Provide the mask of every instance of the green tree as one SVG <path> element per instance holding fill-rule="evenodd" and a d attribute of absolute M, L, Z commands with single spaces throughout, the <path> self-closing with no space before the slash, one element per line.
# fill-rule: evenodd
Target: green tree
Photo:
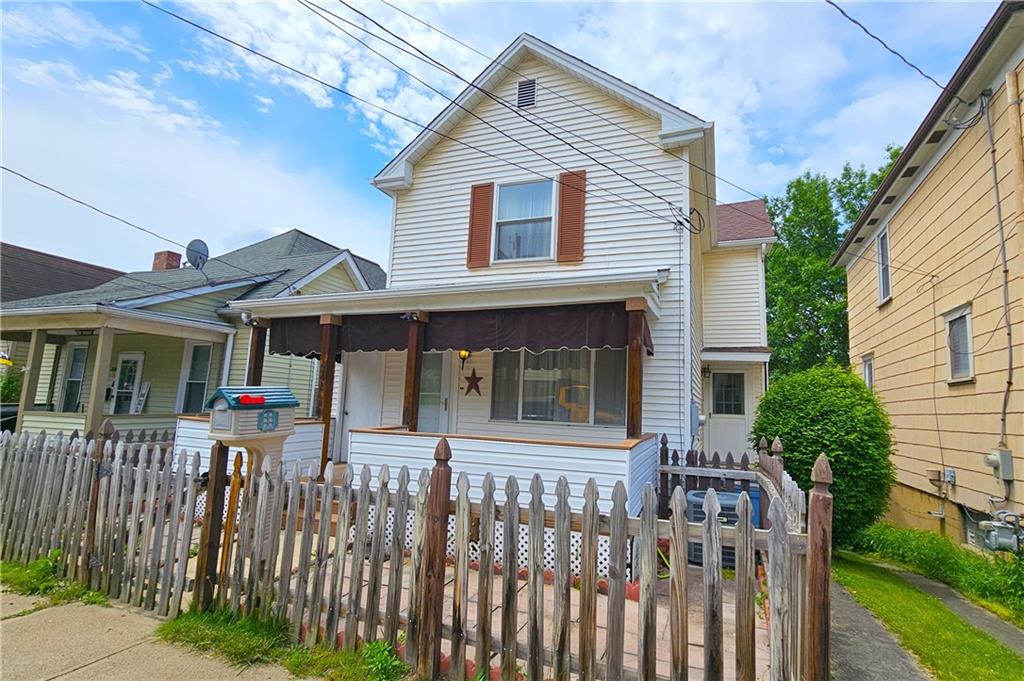
<path fill-rule="evenodd" d="M 869 173 L 863 165 L 856 169 L 847 162 L 837 178 L 829 178 L 825 174 L 808 172 L 790 181 L 783 195 L 769 198 L 767 208 L 779 238 L 766 260 L 766 284 L 768 340 L 773 352 L 771 367 L 773 377 L 782 376 L 830 361 L 843 366 L 848 365 L 848 330 L 845 269 L 830 266 L 830 261 L 847 231 L 855 222 L 899 155 L 899 147 L 888 146 L 886 162 L 875 171 Z"/>

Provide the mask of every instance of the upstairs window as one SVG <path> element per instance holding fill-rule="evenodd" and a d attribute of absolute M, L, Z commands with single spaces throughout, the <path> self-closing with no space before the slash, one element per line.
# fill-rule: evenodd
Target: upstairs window
<path fill-rule="evenodd" d="M 494 261 L 500 261 L 540 258 L 551 258 L 552 252 L 553 182 L 548 180 L 499 186 L 495 226 L 495 242 Z"/>
<path fill-rule="evenodd" d="M 876 259 L 878 271 L 878 284 L 879 304 L 887 302 L 891 297 L 891 281 L 888 231 L 886 229 L 879 234 L 876 240 Z"/>
<path fill-rule="evenodd" d="M 536 79 L 531 79 L 518 82 L 517 99 L 517 106 L 521 108 L 534 106 L 536 102 Z"/>
<path fill-rule="evenodd" d="M 958 382 L 974 380 L 973 354 L 973 343 L 971 325 L 971 309 L 969 305 L 963 305 L 945 314 L 948 375 L 948 382 Z"/>

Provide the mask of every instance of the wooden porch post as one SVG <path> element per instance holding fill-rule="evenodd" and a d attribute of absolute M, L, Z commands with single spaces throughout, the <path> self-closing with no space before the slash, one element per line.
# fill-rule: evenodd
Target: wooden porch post
<path fill-rule="evenodd" d="M 421 311 L 409 313 L 407 318 L 408 324 L 408 337 L 405 380 L 403 398 L 402 422 L 409 432 L 416 432 L 418 428 L 418 421 L 419 401 L 425 326 L 429 319 L 429 313 Z"/>
<path fill-rule="evenodd" d="M 626 438 L 639 438 L 642 434 L 642 369 L 644 346 L 643 334 L 644 324 L 644 317 L 647 309 L 646 302 L 643 298 L 630 298 L 625 301 L 628 318 L 627 381 Z"/>
<path fill-rule="evenodd" d="M 111 364 L 114 329 L 109 327 L 101 327 L 98 331 L 91 382 L 88 395 L 84 428 L 85 432 L 98 433 L 102 422 L 106 400 L 106 391 Z"/>
<path fill-rule="evenodd" d="M 28 357 L 23 378 L 17 418 L 16 429 L 20 431 L 24 415 L 33 407 L 38 384 L 47 333 L 45 329 L 34 329 L 31 334 Z"/>
<path fill-rule="evenodd" d="M 269 323 L 261 319 L 255 319 L 252 327 L 245 384 L 249 386 L 261 386 Z"/>
<path fill-rule="evenodd" d="M 331 414 L 334 391 L 336 356 L 338 351 L 337 344 L 337 329 L 342 323 L 341 315 L 322 314 L 320 318 L 321 328 L 321 348 L 318 377 L 318 393 L 319 415 L 323 425 L 320 467 L 320 474 L 322 478 L 330 457 L 329 447 L 331 439 Z"/>

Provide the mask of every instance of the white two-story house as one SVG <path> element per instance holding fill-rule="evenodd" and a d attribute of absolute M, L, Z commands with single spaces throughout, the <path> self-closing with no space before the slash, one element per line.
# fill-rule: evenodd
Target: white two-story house
<path fill-rule="evenodd" d="M 667 433 L 671 447 L 737 451 L 747 449 L 754 408 L 765 383 L 767 360 L 763 257 L 775 238 L 761 201 L 715 205 L 714 125 L 528 35 L 521 35 L 372 181 L 394 200 L 388 287 L 377 291 L 327 293 L 231 304 L 269 323 L 271 352 L 334 357 L 345 367 L 337 387 L 322 383 L 322 399 L 335 403 L 341 434 L 332 458 L 357 465 L 428 466 L 440 434 L 448 435 L 454 469 L 477 477 L 487 472 L 526 479 L 537 471 L 552 483 L 564 474 L 579 494 L 586 478 L 595 477 L 606 500 L 615 481 L 623 480 L 638 505 L 640 485 L 656 479 L 657 437 Z"/>

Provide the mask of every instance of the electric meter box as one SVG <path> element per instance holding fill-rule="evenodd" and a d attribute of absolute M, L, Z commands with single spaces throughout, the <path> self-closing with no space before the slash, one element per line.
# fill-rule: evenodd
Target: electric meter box
<path fill-rule="evenodd" d="M 206 404 L 210 411 L 209 438 L 243 447 L 248 440 L 253 442 L 270 439 L 283 439 L 294 433 L 295 411 L 300 402 L 287 387 L 250 386 L 246 387 L 219 387 L 212 395 Z"/>

